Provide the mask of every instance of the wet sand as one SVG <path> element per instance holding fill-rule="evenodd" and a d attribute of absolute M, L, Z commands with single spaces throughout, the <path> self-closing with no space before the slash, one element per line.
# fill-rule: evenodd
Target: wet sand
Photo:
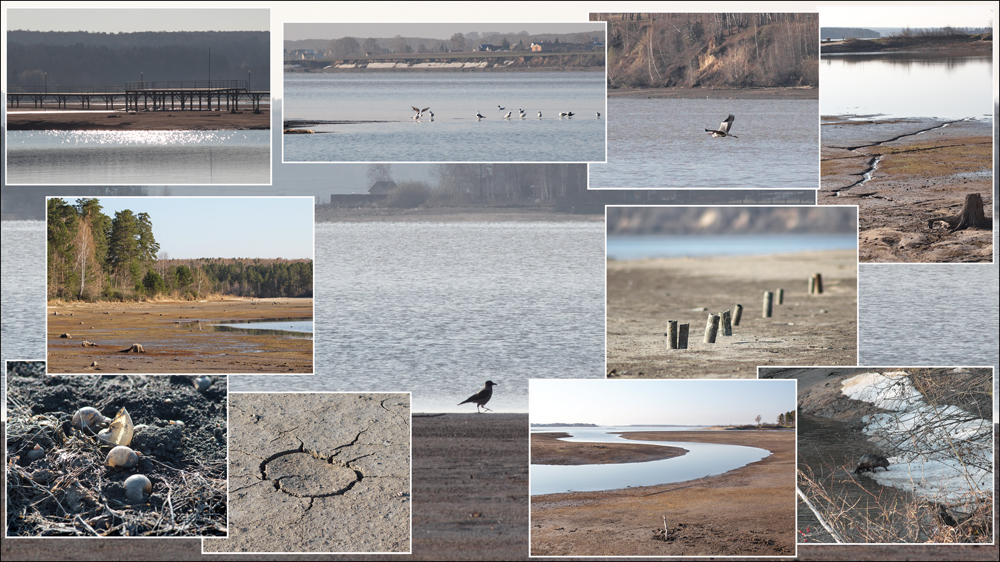
<path fill-rule="evenodd" d="M 531 499 L 531 555 L 536 556 L 791 556 L 795 554 L 795 435 L 793 431 L 734 431 L 700 432 L 671 431 L 667 432 L 631 432 L 622 434 L 626 439 L 707 442 L 761 447 L 774 453 L 762 460 L 723 474 L 680 483 L 597 492 L 582 492 L 536 496 Z M 674 539 L 665 542 L 657 538 L 656 531 L 662 530 L 664 517 Z"/>
<path fill-rule="evenodd" d="M 538 465 L 616 464 L 651 461 L 677 457 L 687 453 L 687 450 L 681 448 L 641 444 L 613 443 L 585 443 L 561 441 L 560 439 L 571 435 L 564 432 L 555 432 L 551 433 L 531 433 L 531 463 Z"/>
<path fill-rule="evenodd" d="M 141 111 L 131 114 L 118 110 L 111 112 L 98 112 L 99 108 L 95 106 L 89 111 L 52 110 L 52 112 L 29 113 L 12 110 L 7 112 L 7 127 L 10 131 L 33 130 L 125 130 L 129 131 L 148 130 L 270 130 L 270 112 L 266 109 L 255 115 L 251 109 L 245 109 L 240 113 L 229 113 L 224 111 Z"/>
<path fill-rule="evenodd" d="M 208 324 L 267 319 L 311 320 L 313 313 L 313 299 L 285 299 L 232 299 L 194 302 L 176 301 L 125 303 L 52 303 L 47 307 L 48 373 L 122 372 L 165 373 L 253 373 L 258 374 L 309 373 L 313 371 L 313 338 L 278 334 L 255 335 L 239 331 L 214 332 Z M 142 345 L 145 353 L 121 353 L 134 343 Z M 60 338 L 68 332 L 71 338 Z M 91 347 L 83 342 L 98 344 Z"/>
<path fill-rule="evenodd" d="M 607 261 L 607 369 L 609 378 L 755 378 L 757 365 L 857 365 L 857 267 L 854 251 L 839 250 L 782 255 L 708 258 L 684 258 Z M 733 336 L 718 335 L 715 345 L 702 343 L 709 311 L 715 314 L 728 309 L 734 312 L 737 302 L 744 307 L 740 324 L 733 327 Z M 666 334 L 668 319 L 690 324 L 688 349 L 669 349 Z M 762 318 L 763 292 L 784 288 L 784 305 L 774 297 L 772 318 Z M 824 294 L 808 295 L 808 278 L 815 273 L 822 273 Z"/>
<path fill-rule="evenodd" d="M 822 119 L 821 186 L 818 196 L 818 204 L 859 205 L 859 258 L 861 262 L 947 263 L 964 262 L 991 262 L 993 258 L 993 235 L 991 230 L 969 229 L 951 233 L 940 223 L 928 228 L 928 219 L 960 213 L 967 194 L 976 193 L 982 196 L 987 217 L 995 217 L 992 181 L 992 125 L 982 121 L 954 122 L 940 128 L 946 122 L 932 119 L 848 120 L 846 116 L 826 117 Z M 877 166 L 869 181 L 858 184 L 877 157 Z"/>

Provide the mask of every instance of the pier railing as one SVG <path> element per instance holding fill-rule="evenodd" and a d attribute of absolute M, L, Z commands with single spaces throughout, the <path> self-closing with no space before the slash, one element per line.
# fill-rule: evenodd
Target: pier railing
<path fill-rule="evenodd" d="M 158 90 L 238 90 L 249 91 L 249 84 L 247 80 L 193 80 L 191 81 L 148 81 L 126 82 L 124 90 L 131 91 Z"/>

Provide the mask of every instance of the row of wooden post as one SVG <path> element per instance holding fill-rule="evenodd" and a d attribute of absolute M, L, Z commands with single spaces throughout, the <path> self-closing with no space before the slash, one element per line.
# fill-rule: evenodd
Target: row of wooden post
<path fill-rule="evenodd" d="M 731 311 L 727 310 L 717 314 L 709 314 L 704 336 L 704 343 L 715 343 L 721 323 L 723 336 L 732 336 L 732 327 L 739 325 L 743 308 L 741 304 L 735 304 L 735 315 L 731 315 Z M 669 320 L 667 334 L 669 349 L 686 349 L 688 340 L 689 324 L 680 324 L 675 320 Z M 763 318 L 771 318 L 775 292 L 765 291 L 763 299 Z M 810 277 L 809 284 L 809 294 L 822 294 L 822 277 L 819 272 Z M 778 306 L 783 304 L 784 289 L 780 288 L 776 290 Z"/>

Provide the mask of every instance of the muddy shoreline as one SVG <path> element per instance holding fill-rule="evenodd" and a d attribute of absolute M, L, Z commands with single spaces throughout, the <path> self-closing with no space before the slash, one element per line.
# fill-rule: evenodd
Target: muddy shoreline
<path fill-rule="evenodd" d="M 706 258 L 684 258 L 607 261 L 607 372 L 609 378 L 756 378 L 757 365 L 857 365 L 857 269 L 854 251 L 847 250 L 780 255 Z M 744 307 L 740 324 L 733 327 L 733 336 L 717 336 L 716 344 L 704 344 L 703 339 L 708 314 L 734 309 L 737 302 Z M 688 349 L 668 349 L 667 319 L 690 324 Z M 784 303 L 779 305 L 775 295 L 772 318 L 762 318 L 763 292 L 784 288 Z M 808 295 L 808 278 L 815 272 L 822 273 L 824 290 L 822 295 Z"/>
<path fill-rule="evenodd" d="M 643 444 L 611 443 L 586 443 L 561 441 L 560 439 L 571 435 L 565 432 L 531 433 L 531 463 L 539 465 L 572 465 L 595 464 L 615 464 L 651 461 L 677 457 L 687 453 L 686 449 L 681 448 Z"/>
<path fill-rule="evenodd" d="M 624 437 L 631 439 L 708 442 L 758 447 L 772 451 L 772 456 L 724 474 L 680 483 L 598 492 L 580 492 L 534 496 L 531 500 L 531 554 L 535 556 L 694 556 L 698 555 L 791 556 L 795 554 L 795 508 L 794 503 L 795 433 L 791 431 L 688 432 L 684 431 L 657 432 L 625 432 Z M 664 515 L 673 540 L 656 540 L 656 529 L 662 529 Z"/>
<path fill-rule="evenodd" d="M 47 309 L 48 373 L 132 372 L 153 373 L 249 373 L 257 374 L 312 373 L 313 341 L 309 335 L 285 333 L 253 334 L 247 331 L 213 331 L 210 324 L 271 319 L 312 320 L 313 299 L 231 299 L 191 302 L 185 301 L 70 303 L 49 303 Z M 142 353 L 122 353 L 135 342 L 145 349 Z"/>
<path fill-rule="evenodd" d="M 141 111 L 131 114 L 121 110 L 101 111 L 97 109 L 76 111 L 52 109 L 52 112 L 30 113 L 14 109 L 7 112 L 7 127 L 9 131 L 46 130 L 85 130 L 130 131 L 149 130 L 153 131 L 182 130 L 270 130 L 270 111 L 265 109 L 259 114 L 254 114 L 252 110 L 244 110 L 239 113 L 230 113 L 223 111 Z"/>
<path fill-rule="evenodd" d="M 967 194 L 981 194 L 987 218 L 995 217 L 992 180 L 992 124 L 983 120 L 946 121 L 920 118 L 876 120 L 850 116 L 824 116 L 822 120 L 821 165 L 821 188 L 818 193 L 818 204 L 859 205 L 859 260 L 866 263 L 934 263 L 989 262 L 993 261 L 993 235 L 991 230 L 979 228 L 950 232 L 940 224 L 928 227 L 929 219 L 960 213 Z"/>

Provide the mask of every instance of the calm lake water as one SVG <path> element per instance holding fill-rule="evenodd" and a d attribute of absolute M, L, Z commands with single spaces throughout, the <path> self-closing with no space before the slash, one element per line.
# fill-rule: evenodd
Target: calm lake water
<path fill-rule="evenodd" d="M 584 162 L 605 160 L 605 86 L 603 72 L 469 72 L 372 72 L 319 74 L 285 73 L 284 119 L 303 119 L 374 122 L 309 126 L 311 130 L 330 134 L 284 135 L 284 162 L 363 162 L 378 161 L 401 162 Z M 417 122 L 412 106 L 431 109 Z M 574 111 L 573 118 L 559 118 L 559 112 Z M 528 116 L 519 119 L 518 109 L 524 109 Z M 506 112 L 512 112 L 511 119 L 503 119 Z M 486 118 L 477 120 L 477 111 Z"/>
<path fill-rule="evenodd" d="M 678 447 L 688 450 L 686 454 L 674 458 L 645 462 L 618 464 L 576 465 L 530 465 L 531 495 L 537 495 L 578 491 L 597 491 L 639 486 L 647 486 L 686 481 L 727 472 L 767 457 L 772 453 L 764 449 L 743 446 L 688 442 L 626 440 L 618 434 L 608 434 L 609 428 L 544 428 L 548 431 L 562 431 L 572 435 L 565 441 L 607 443 L 631 443 Z M 659 427 L 622 427 L 614 431 L 662 431 L 670 429 Z M 689 430 L 692 428 L 676 428 L 676 430 Z"/>
<path fill-rule="evenodd" d="M 604 227 L 603 223 L 320 223 L 316 225 L 316 376 L 230 377 L 233 391 L 411 391 L 414 412 L 475 412 L 475 405 L 457 404 L 482 388 L 486 379 L 498 383 L 488 407 L 495 411 L 528 411 L 528 378 L 604 378 Z"/>
<path fill-rule="evenodd" d="M 820 65 L 820 80 L 823 86 L 821 110 L 823 115 L 877 115 L 884 118 L 915 117 L 953 119 L 993 117 L 993 87 L 992 62 L 989 56 L 964 57 L 944 56 L 932 53 L 881 53 L 883 54 L 822 55 Z"/>
<path fill-rule="evenodd" d="M 740 235 L 696 235 L 688 236 L 666 235 L 608 235 L 607 240 L 607 254 L 609 258 L 620 260 L 667 257 L 764 255 L 840 249 L 856 249 L 858 236 L 854 233 L 844 234 Z"/>
<path fill-rule="evenodd" d="M 818 132 L 818 102 L 814 100 L 740 100 L 649 99 L 615 97 L 608 99 L 608 163 L 590 165 L 590 188 L 803 188 L 816 189 L 819 180 Z M 731 132 L 739 138 L 712 138 L 704 129 L 716 129 L 729 114 L 736 115 Z"/>
<path fill-rule="evenodd" d="M 256 321 L 221 324 L 213 324 L 212 326 L 218 330 L 241 331 L 249 332 L 259 335 L 278 335 L 291 333 L 305 336 L 313 333 L 313 323 L 311 320 L 305 321 L 288 319 L 290 320 Z"/>
<path fill-rule="evenodd" d="M 7 184 L 105 184 L 109 185 L 160 184 L 270 184 L 270 131 L 7 131 Z"/>

